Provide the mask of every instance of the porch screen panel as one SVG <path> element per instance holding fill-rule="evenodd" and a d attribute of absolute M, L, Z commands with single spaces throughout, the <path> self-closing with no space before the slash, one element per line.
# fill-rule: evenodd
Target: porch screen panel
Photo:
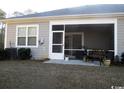
<path fill-rule="evenodd" d="M 52 27 L 52 31 L 60 31 L 64 30 L 64 25 L 53 25 Z"/>
<path fill-rule="evenodd" d="M 62 53 L 62 46 L 60 45 L 53 45 L 52 50 L 53 53 Z"/>
<path fill-rule="evenodd" d="M 81 49 L 82 47 L 82 35 L 69 35 L 65 37 L 65 49 Z"/>
<path fill-rule="evenodd" d="M 72 43 L 73 49 L 81 49 L 82 47 L 82 35 L 73 35 L 73 39 L 72 37 L 73 41 Z"/>
<path fill-rule="evenodd" d="M 62 44 L 63 42 L 63 34 L 60 32 L 56 33 L 58 32 L 54 33 L 53 34 L 53 44 Z"/>
<path fill-rule="evenodd" d="M 63 42 L 63 32 L 53 32 L 53 38 L 52 45 L 53 43 L 52 48 L 52 52 L 55 53 L 62 53 L 63 48 L 62 50 Z"/>

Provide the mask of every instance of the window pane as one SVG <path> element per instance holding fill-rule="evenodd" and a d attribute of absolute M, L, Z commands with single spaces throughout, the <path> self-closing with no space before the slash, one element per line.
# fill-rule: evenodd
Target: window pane
<path fill-rule="evenodd" d="M 53 25 L 52 28 L 53 31 L 62 30 L 64 30 L 64 25 Z"/>
<path fill-rule="evenodd" d="M 18 30 L 18 37 L 26 37 L 26 27 L 19 27 Z"/>
<path fill-rule="evenodd" d="M 52 50 L 53 53 L 62 53 L 62 45 L 53 45 Z"/>
<path fill-rule="evenodd" d="M 26 45 L 26 38 L 24 37 L 18 37 L 18 45 Z"/>
<path fill-rule="evenodd" d="M 62 44 L 63 40 L 63 33 L 61 32 L 56 33 L 58 32 L 54 32 L 53 35 L 53 44 Z"/>
<path fill-rule="evenodd" d="M 28 37 L 28 45 L 36 45 L 36 37 Z"/>
<path fill-rule="evenodd" d="M 28 30 L 28 36 L 36 36 L 37 32 L 37 28 L 35 27 L 29 27 Z"/>

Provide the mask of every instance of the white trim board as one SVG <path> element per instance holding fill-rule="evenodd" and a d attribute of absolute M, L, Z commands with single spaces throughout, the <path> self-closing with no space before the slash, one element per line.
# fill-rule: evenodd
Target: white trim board
<path fill-rule="evenodd" d="M 95 18 L 89 19 L 91 18 L 87 19 L 81 19 L 67 20 L 52 20 L 51 19 L 50 24 L 54 25 L 57 24 L 55 25 L 59 24 L 57 25 L 64 24 L 62 25 L 71 24 L 104 24 L 111 23 L 115 23 L 116 19 L 117 18 Z"/>
<path fill-rule="evenodd" d="M 5 24 L 5 29 L 4 42 L 4 49 L 7 48 L 7 32 L 8 34 L 7 27 L 9 25 Z"/>
<path fill-rule="evenodd" d="M 50 54 L 50 58 L 55 59 L 64 59 L 64 45 L 65 37 L 64 39 L 65 34 L 64 36 L 65 32 L 64 30 L 62 31 L 51 31 L 52 35 L 50 36 L 52 36 L 51 41 L 51 45 Z M 53 42 L 53 33 L 62 33 L 63 39 L 61 44 L 53 44 L 52 40 Z M 53 45 L 61 45 L 62 46 L 61 49 L 62 47 L 62 52 L 58 53 L 54 53 L 52 50 L 54 49 L 52 49 Z"/>

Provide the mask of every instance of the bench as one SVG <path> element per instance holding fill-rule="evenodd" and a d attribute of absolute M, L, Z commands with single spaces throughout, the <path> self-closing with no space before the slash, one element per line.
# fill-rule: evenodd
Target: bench
<path fill-rule="evenodd" d="M 106 54 L 105 51 L 101 50 L 92 50 L 94 51 L 89 51 L 87 55 L 87 60 L 91 59 L 92 61 L 97 60 L 101 61 L 100 62 L 100 66 L 103 59 L 104 59 L 106 55 L 104 54 Z"/>

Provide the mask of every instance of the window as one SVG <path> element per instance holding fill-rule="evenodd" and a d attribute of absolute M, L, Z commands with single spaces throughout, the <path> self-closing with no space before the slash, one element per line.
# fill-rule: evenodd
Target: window
<path fill-rule="evenodd" d="M 26 25 L 24 26 L 17 26 L 17 46 L 22 46 L 20 47 L 24 46 L 25 47 L 38 46 L 38 25 Z"/>

